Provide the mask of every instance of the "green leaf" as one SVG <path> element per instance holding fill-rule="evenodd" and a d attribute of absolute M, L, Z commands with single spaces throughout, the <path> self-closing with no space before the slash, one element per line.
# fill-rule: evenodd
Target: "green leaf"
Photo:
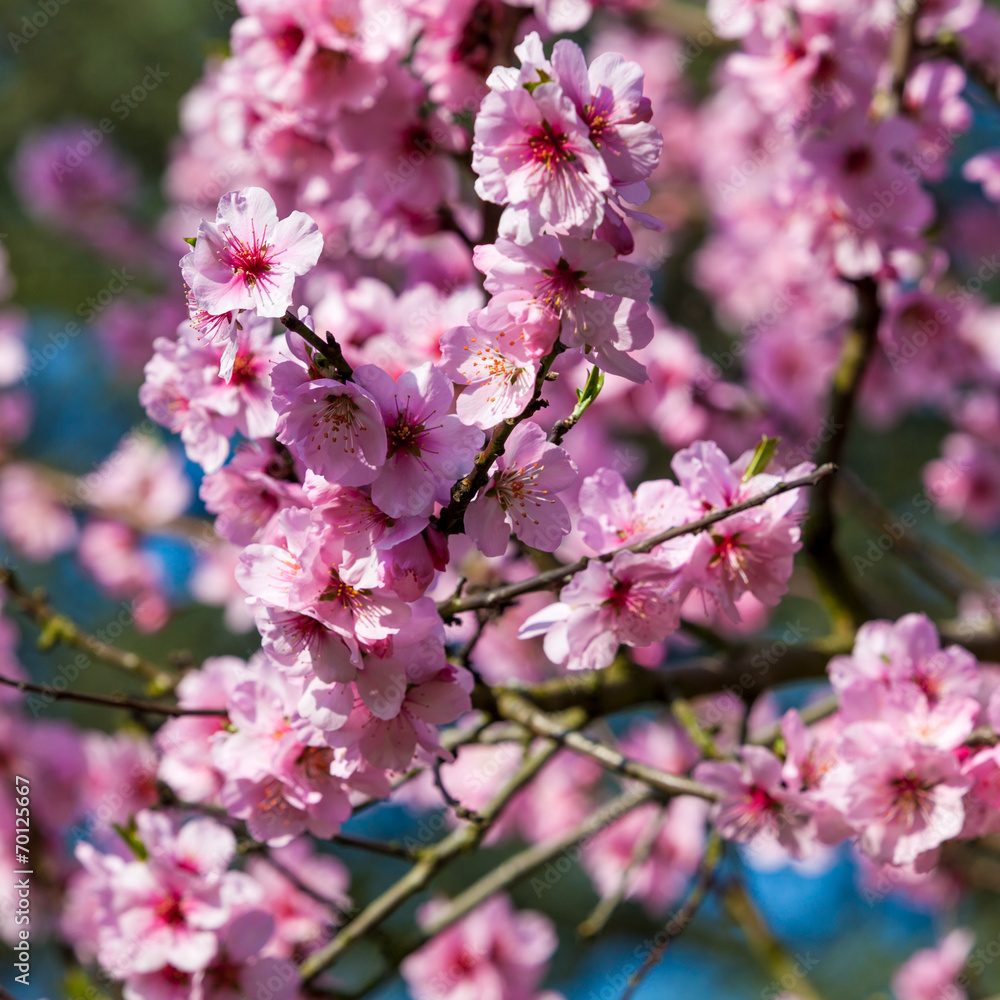
<path fill-rule="evenodd" d="M 777 446 L 781 439 L 776 437 L 772 438 L 764 435 L 759 443 L 743 476 L 743 483 L 747 482 L 755 476 L 765 471 L 773 456 Z"/>
<path fill-rule="evenodd" d="M 186 237 L 182 239 L 192 247 L 195 247 L 197 242 L 196 238 L 190 238 Z"/>
<path fill-rule="evenodd" d="M 113 824 L 113 828 L 122 838 L 140 861 L 146 861 L 148 857 L 148 851 L 145 846 L 136 834 L 136 827 L 134 818 L 131 818 L 128 828 L 118 824 Z"/>
<path fill-rule="evenodd" d="M 604 386 L 605 373 L 595 366 L 590 369 L 587 381 L 582 389 L 576 389 L 577 405 L 574 411 L 574 416 L 578 417 L 585 411 L 598 396 Z"/>
<path fill-rule="evenodd" d="M 533 93 L 535 89 L 545 83 L 552 82 L 552 78 L 542 69 L 538 69 L 537 72 L 539 77 L 539 81 L 530 81 L 523 84 L 523 86 L 529 93 Z"/>

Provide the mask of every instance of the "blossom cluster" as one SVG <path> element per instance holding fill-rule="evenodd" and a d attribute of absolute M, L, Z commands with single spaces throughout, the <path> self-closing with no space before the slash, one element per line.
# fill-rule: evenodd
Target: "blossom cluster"
<path fill-rule="evenodd" d="M 709 98 L 698 105 L 682 72 L 692 45 L 659 30 L 641 2 L 569 0 L 239 1 L 229 49 L 188 96 L 165 184 L 172 205 L 154 234 L 137 221 L 134 171 L 106 145 L 65 175 L 63 129 L 27 141 L 14 177 L 29 212 L 106 254 L 127 250 L 171 293 L 124 293 L 94 321 L 110 359 L 136 378 L 147 419 L 92 471 L 68 477 L 17 451 L 32 422 L 26 382 L 58 355 L 28 351 L 23 315 L 0 309 L 0 534 L 6 549 L 31 562 L 68 554 L 122 611 L 114 627 L 160 632 L 185 596 L 224 608 L 228 628 L 252 635 L 243 656 L 171 657 L 170 707 L 110 699 L 144 725 L 108 735 L 32 719 L 90 665 L 86 657 L 25 701 L 0 688 L 0 770 L 47 785 L 33 832 L 53 862 L 43 885 L 49 925 L 134 1000 L 306 996 L 301 969 L 354 913 L 335 843 L 361 809 L 391 800 L 488 845 L 515 838 L 541 850 L 568 839 L 603 908 L 632 898 L 654 919 L 698 897 L 719 835 L 750 865 L 824 860 L 851 844 L 862 879 L 944 907 L 959 891 L 945 846 L 1000 834 L 1000 674 L 972 639 L 995 641 L 996 599 L 987 582 L 909 536 L 913 515 L 883 537 L 957 608 L 957 630 L 915 612 L 887 621 L 892 595 L 861 592 L 830 538 L 842 505 L 883 512 L 843 468 L 816 508 L 819 538 L 804 538 L 807 490 L 854 456 L 842 447 L 855 415 L 881 433 L 929 410 L 946 428 L 911 506 L 987 532 L 1000 523 L 1000 354 L 984 283 L 1000 270 L 985 254 L 999 218 L 1000 155 L 989 149 L 955 169 L 977 94 L 1000 67 L 1000 16 L 976 0 L 945 0 L 907 12 L 884 0 L 710 0 L 706 11 L 722 49 Z M 438 897 L 418 908 L 414 939 L 384 955 L 417 1000 L 552 1000 L 542 985 L 559 940 L 547 914 L 517 909 L 495 884 L 474 906 Z M 961 995 L 972 936 L 958 929 L 902 966 L 891 985 L 898 1000 Z M 767 647 L 754 644 L 791 589 L 793 601 L 826 599 L 831 634 L 807 643 L 820 611 Z M 792 676 L 797 655 L 810 682 L 825 673 L 836 703 L 792 707 L 765 690 Z M 43 620 L 42 645 L 81 639 L 43 600 L 3 577 L 21 609 Z M 581 835 L 611 798 L 605 769 L 658 795 Z M 431 871 L 453 841 L 423 836 L 369 847 Z M 12 625 L 0 617 L 0 674 L 23 682 Z M 540 907 L 563 875 L 566 851 L 530 877 Z M 183 587 L 159 549 L 182 539 L 196 568 Z M 958 172 L 983 195 L 970 210 L 951 190 Z M 596 716 L 640 706 L 643 714 L 601 729 Z M 0 936 L 16 941 L 7 897 L 0 898 Z M 587 732 L 563 731 L 561 709 L 577 709 Z M 107 628 L 82 645 L 93 654 L 118 637 Z M 588 27 L 585 46 L 551 35 Z M 0 248 L 0 297 L 13 286 Z M 552 758 L 522 782 L 537 752 Z M 14 815 L 5 782 L 0 813 Z M 178 441 L 160 445 L 153 423 Z"/>

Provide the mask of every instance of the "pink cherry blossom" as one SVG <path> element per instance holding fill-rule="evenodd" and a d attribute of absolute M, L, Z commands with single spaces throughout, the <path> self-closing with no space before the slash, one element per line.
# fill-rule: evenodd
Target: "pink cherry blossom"
<path fill-rule="evenodd" d="M 582 234 L 593 230 L 603 220 L 605 196 L 613 184 L 602 156 L 590 140 L 589 128 L 578 114 L 570 97 L 555 83 L 538 81 L 530 92 L 521 85 L 487 94 L 477 114 L 473 147 L 473 169 L 478 176 L 476 191 L 482 199 L 506 206 L 500 232 L 522 244 L 530 241 L 546 226 L 557 232 Z"/>
<path fill-rule="evenodd" d="M 526 407 L 532 397 L 538 365 L 529 346 L 527 334 L 510 329 L 510 318 L 504 311 L 494 310 L 477 310 L 468 317 L 469 326 L 453 328 L 441 338 L 442 368 L 456 383 L 469 386 L 457 397 L 456 413 L 461 422 L 487 430 L 506 419 L 518 416 Z"/>
<path fill-rule="evenodd" d="M 255 186 L 226 194 L 220 199 L 216 221 L 200 223 L 195 248 L 183 258 L 181 265 L 184 278 L 199 308 L 214 316 L 241 309 L 253 309 L 261 317 L 281 317 L 290 305 L 295 278 L 305 273 L 317 263 L 324 242 L 314 220 L 298 210 L 279 222 L 274 201 L 266 191 Z"/>
<path fill-rule="evenodd" d="M 565 450 L 547 442 L 546 434 L 537 424 L 525 422 L 518 425 L 507 440 L 504 453 L 490 469 L 490 479 L 469 505 L 465 514 L 466 530 L 483 553 L 490 556 L 503 555 L 512 532 L 525 544 L 543 551 L 555 551 L 571 527 L 569 514 L 558 493 L 569 488 L 576 481 L 576 469 Z"/>
<path fill-rule="evenodd" d="M 611 665 L 620 644 L 643 647 L 664 639 L 676 629 L 680 620 L 680 600 L 686 586 L 680 573 L 655 557 L 621 552 L 609 563 L 593 560 L 560 592 L 560 600 L 527 619 L 518 634 L 522 639 L 544 634 L 546 654 L 556 663 L 565 663 L 567 669 L 598 669 Z"/>
<path fill-rule="evenodd" d="M 454 1000 L 473 995 L 484 1000 L 512 1000 L 534 996 L 557 944 L 555 933 L 548 918 L 532 911 L 515 911 L 506 895 L 498 895 L 491 898 L 458 923 L 443 931 L 402 963 L 401 971 L 416 1000 Z M 432 919 L 435 911 L 433 903 L 421 910 L 422 920 Z"/>
<path fill-rule="evenodd" d="M 450 380 L 440 371 L 428 363 L 413 371 L 404 373 L 396 380 L 375 366 L 367 365 L 355 370 L 355 379 L 375 401 L 383 417 L 388 444 L 385 463 L 372 483 L 372 499 L 379 508 L 391 517 L 423 515 L 432 512 L 434 502 L 446 503 L 450 497 L 451 486 L 471 470 L 475 455 L 483 441 L 482 431 L 468 426 L 450 412 L 453 395 Z"/>

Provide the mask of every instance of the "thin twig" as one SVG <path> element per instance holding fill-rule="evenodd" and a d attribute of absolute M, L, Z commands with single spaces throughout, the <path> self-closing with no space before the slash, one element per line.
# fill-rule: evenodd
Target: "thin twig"
<path fill-rule="evenodd" d="M 411 861 L 415 860 L 414 852 L 398 843 L 379 841 L 342 832 L 331 837 L 331 841 L 347 848 L 359 850 L 404 861 Z"/>
<path fill-rule="evenodd" d="M 172 690 L 178 679 L 163 668 L 135 653 L 119 649 L 86 632 L 64 615 L 54 610 L 42 595 L 25 590 L 11 570 L 0 566 L 0 585 L 8 591 L 16 606 L 38 626 L 41 632 L 38 642 L 40 648 L 47 649 L 60 641 L 80 649 L 93 657 L 134 675 L 139 674 L 150 680 L 152 689 L 158 693 Z"/>
<path fill-rule="evenodd" d="M 630 1000 L 645 977 L 662 959 L 669 946 L 689 925 L 711 889 L 724 853 L 722 840 L 714 831 L 710 836 L 705 849 L 694 884 L 685 901 L 665 926 L 663 941 L 657 941 L 638 970 L 631 975 L 620 1000 Z"/>
<path fill-rule="evenodd" d="M 655 799 L 655 793 L 647 788 L 634 788 L 625 792 L 591 814 L 577 826 L 554 840 L 530 847 L 507 859 L 455 898 L 429 922 L 425 929 L 425 940 L 442 931 L 474 909 L 491 896 L 530 875 L 533 871 L 591 837 L 637 807 Z"/>
<path fill-rule="evenodd" d="M 517 426 L 548 403 L 540 397 L 554 360 L 566 349 L 558 340 L 549 353 L 542 359 L 535 380 L 532 396 L 522 412 L 518 416 L 506 419 L 496 426 L 490 441 L 477 457 L 472 471 L 453 487 L 450 502 L 438 515 L 438 528 L 447 535 L 462 529 L 465 510 L 471 501 L 489 479 L 489 472 L 494 462 L 503 455 L 506 441 Z"/>
<path fill-rule="evenodd" d="M 604 928 L 614 912 L 627 896 L 633 877 L 637 874 L 648 859 L 662 828 L 667 815 L 667 805 L 662 805 L 655 809 L 640 837 L 636 839 L 630 858 L 613 890 L 601 898 L 590 914 L 578 926 L 577 930 L 582 937 L 591 938 L 599 934 Z"/>
<path fill-rule="evenodd" d="M 794 489 L 815 485 L 834 471 L 834 465 L 826 463 L 807 475 L 794 480 L 779 483 L 764 492 L 734 505 L 714 511 L 695 521 L 668 529 L 642 541 L 621 547 L 596 557 L 584 557 L 573 563 L 542 573 L 523 581 L 480 593 L 445 600 L 438 605 L 438 611 L 442 618 L 447 620 L 464 611 L 502 606 L 527 593 L 549 588 L 582 571 L 592 561 L 610 561 L 621 552 L 647 553 L 657 546 L 678 537 L 703 531 L 731 516 L 764 504 L 774 497 Z"/>
<path fill-rule="evenodd" d="M 439 842 L 421 852 L 420 860 L 400 879 L 369 904 L 324 947 L 307 958 L 299 968 L 301 978 L 308 982 L 337 960 L 351 945 L 377 927 L 411 897 L 425 888 L 439 871 L 458 856 L 474 849 L 514 795 L 532 779 L 560 748 L 557 743 L 549 742 L 525 762 L 497 796 L 482 810 L 483 824 L 466 824 L 455 830 Z"/>
<path fill-rule="evenodd" d="M 721 795 L 717 790 L 686 777 L 673 774 L 627 758 L 615 749 L 591 739 L 578 731 L 577 727 L 546 715 L 519 693 L 508 691 L 502 693 L 496 700 L 497 713 L 502 717 L 518 722 L 535 734 L 555 740 L 567 748 L 591 758 L 610 771 L 641 782 L 666 795 L 690 795 L 711 801 L 717 800 Z"/>
<path fill-rule="evenodd" d="M 820 995 L 806 976 L 806 971 L 774 935 L 743 884 L 734 880 L 721 895 L 726 911 L 743 932 L 752 951 L 763 968 L 773 977 L 774 981 L 804 1000 L 821 1000 Z"/>
<path fill-rule="evenodd" d="M 352 381 L 354 371 L 344 356 L 339 344 L 331 334 L 327 334 L 327 341 L 321 338 L 303 322 L 293 315 L 289 310 L 281 318 L 282 324 L 288 329 L 298 334 L 317 351 L 334 369 L 341 381 Z"/>
<path fill-rule="evenodd" d="M 190 716 L 227 716 L 226 709 L 191 709 L 134 699 L 123 696 L 105 696 L 72 691 L 47 685 L 13 679 L 0 675 L 0 684 L 14 688 L 22 692 L 38 693 L 54 700 L 69 700 L 83 703 L 175 717 Z"/>

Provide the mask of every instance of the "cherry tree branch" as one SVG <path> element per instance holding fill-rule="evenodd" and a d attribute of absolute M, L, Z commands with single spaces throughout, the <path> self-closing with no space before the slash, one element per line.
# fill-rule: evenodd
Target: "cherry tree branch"
<path fill-rule="evenodd" d="M 869 276 L 856 282 L 858 305 L 856 321 L 846 335 L 833 381 L 825 425 L 833 431 L 820 446 L 814 460 L 818 463 L 840 464 L 849 434 L 857 395 L 876 343 L 881 316 L 877 283 Z M 804 534 L 804 547 L 816 570 L 817 583 L 827 600 L 836 631 L 846 631 L 859 625 L 870 616 L 865 602 L 857 590 L 834 545 L 836 528 L 833 506 L 833 486 L 836 478 L 830 476 L 814 490 Z"/>
<path fill-rule="evenodd" d="M 633 877 L 637 874 L 648 859 L 655 845 L 667 816 L 667 807 L 664 803 L 657 808 L 640 836 L 636 841 L 627 864 L 623 869 L 613 890 L 602 897 L 592 911 L 576 928 L 582 938 L 595 938 L 606 926 L 612 916 L 627 896 Z"/>
<path fill-rule="evenodd" d="M 334 369 L 341 381 L 351 381 L 353 377 L 353 369 L 347 361 L 338 342 L 331 334 L 327 334 L 327 341 L 321 338 L 303 322 L 293 315 L 289 310 L 281 318 L 281 323 L 288 329 L 298 334 L 318 352 Z"/>
<path fill-rule="evenodd" d="M 684 776 L 676 775 L 627 758 L 618 751 L 584 735 L 575 727 L 567 725 L 541 711 L 520 694 L 512 691 L 504 691 L 495 699 L 499 716 L 518 722 L 534 734 L 555 740 L 567 748 L 591 758 L 607 769 L 622 776 L 640 781 L 652 789 L 667 795 L 687 794 L 714 802 L 721 796 L 718 791 Z"/>
<path fill-rule="evenodd" d="M 764 969 L 780 984 L 790 983 L 795 995 L 803 1000 L 821 1000 L 820 995 L 806 976 L 806 971 L 774 935 L 742 883 L 733 880 L 722 895 L 726 911 L 743 932 L 752 951 Z"/>
<path fill-rule="evenodd" d="M 719 866 L 724 856 L 724 843 L 714 831 L 709 837 L 694 883 L 685 901 L 667 923 L 663 941 L 657 941 L 638 970 L 632 974 L 620 999 L 629 1000 L 650 971 L 661 961 L 671 943 L 679 937 L 691 922 L 713 886 Z"/>
<path fill-rule="evenodd" d="M 227 716 L 226 709 L 189 709 L 174 705 L 168 705 L 120 696 L 105 696 L 72 691 L 42 684 L 18 680 L 0 675 L 0 684 L 14 688 L 24 693 L 29 692 L 37 693 L 54 700 L 66 700 L 89 704 L 173 717 L 192 716 Z"/>
<path fill-rule="evenodd" d="M 497 425 L 487 446 L 478 454 L 472 471 L 453 487 L 450 502 L 438 515 L 438 527 L 445 534 L 454 533 L 462 529 L 465 510 L 478 492 L 489 481 L 489 471 L 495 461 L 503 455 L 506 442 L 515 428 L 548 403 L 540 397 L 555 359 L 566 349 L 558 340 L 551 351 L 542 359 L 535 380 L 532 396 L 522 412 L 515 417 L 508 418 Z"/>
<path fill-rule="evenodd" d="M 84 631 L 66 616 L 53 609 L 42 594 L 25 590 L 14 573 L 6 567 L 0 567 L 0 586 L 7 590 L 16 606 L 37 625 L 41 632 L 38 641 L 39 648 L 46 650 L 60 642 L 80 649 L 95 658 L 133 675 L 138 674 L 150 680 L 153 693 L 164 693 L 172 690 L 179 679 L 154 663 L 132 652 L 119 649 Z"/>
<path fill-rule="evenodd" d="M 426 925 L 424 938 L 415 947 L 444 930 L 473 910 L 490 897 L 529 876 L 532 872 L 589 838 L 639 806 L 656 800 L 656 793 L 648 788 L 633 788 L 616 797 L 592 813 L 578 825 L 557 838 L 528 848 L 505 860 L 456 897 Z"/>
<path fill-rule="evenodd" d="M 554 586 L 582 571 L 592 561 L 608 562 L 621 552 L 647 553 L 657 546 L 678 537 L 703 531 L 733 515 L 761 505 L 774 497 L 794 489 L 815 485 L 834 471 L 833 464 L 824 464 L 809 474 L 794 480 L 779 483 L 760 494 L 734 505 L 714 511 L 695 521 L 668 529 L 640 542 L 620 547 L 597 557 L 583 557 L 576 562 L 541 573 L 529 579 L 483 592 L 453 597 L 438 604 L 438 611 L 442 618 L 447 620 L 464 611 L 486 608 L 493 608 L 508 604 L 522 595 Z"/>
<path fill-rule="evenodd" d="M 307 958 L 298 969 L 304 982 L 310 981 L 331 965 L 354 943 L 378 926 L 411 897 L 426 887 L 440 870 L 460 855 L 469 852 L 477 846 L 513 796 L 534 777 L 559 749 L 558 743 L 550 742 L 526 760 L 502 790 L 480 813 L 481 822 L 459 827 L 439 842 L 421 852 L 419 860 L 405 875 L 369 904 L 324 947 Z"/>

